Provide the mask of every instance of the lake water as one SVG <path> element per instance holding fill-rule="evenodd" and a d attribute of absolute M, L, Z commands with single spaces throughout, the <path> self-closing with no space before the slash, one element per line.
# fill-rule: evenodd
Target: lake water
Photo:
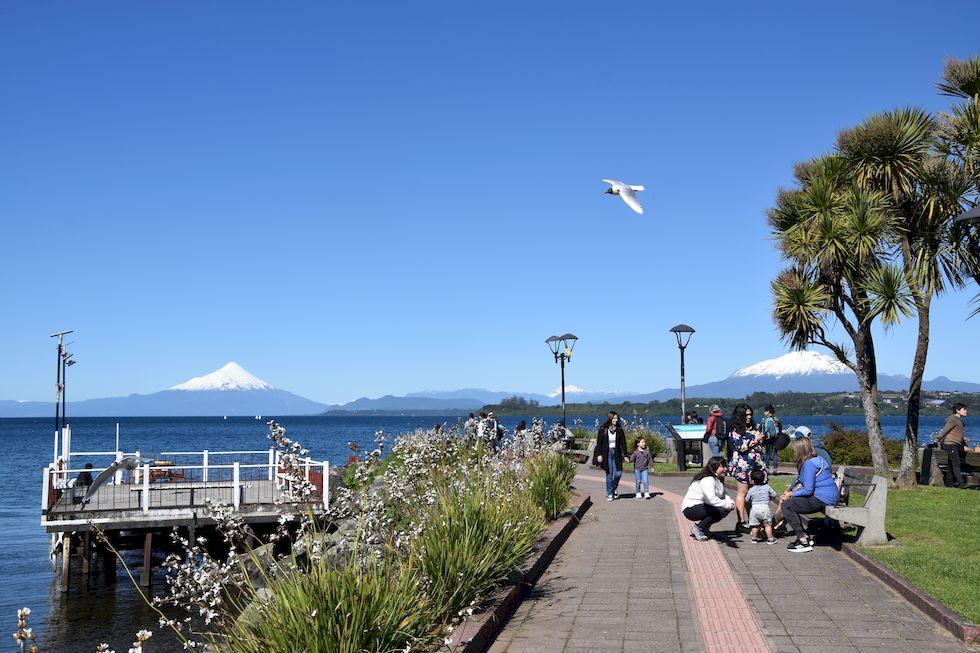
<path fill-rule="evenodd" d="M 149 650 L 156 652 L 181 649 L 157 627 L 157 617 L 145 606 L 119 565 L 115 582 L 95 573 L 83 584 L 76 563 L 69 593 L 61 594 L 56 574 L 52 574 L 48 556 L 48 536 L 40 524 L 41 472 L 52 456 L 53 419 L 46 418 L 0 419 L 0 440 L 9 463 L 0 477 L 0 495 L 5 499 L 0 512 L 0 633 L 5 623 L 11 634 L 16 628 L 16 609 L 27 606 L 33 610 L 29 622 L 38 634 L 42 651 L 92 652 L 100 641 L 108 641 L 115 650 L 127 650 L 137 630 L 145 627 L 155 632 Z M 121 449 L 151 454 L 158 451 L 241 450 L 268 450 L 266 423 L 250 418 L 186 418 L 71 418 L 73 451 L 109 451 L 115 448 L 116 422 L 120 423 Z M 349 440 L 371 448 L 377 429 L 393 435 L 431 426 L 436 422 L 455 424 L 461 417 L 374 417 L 301 416 L 280 419 L 289 436 L 309 448 L 313 458 L 343 465 L 347 460 Z M 865 429 L 862 416 L 810 417 L 782 416 L 784 425 L 808 425 L 818 437 L 827 431 L 826 422 L 831 419 L 847 428 Z M 904 431 L 904 417 L 883 417 L 886 437 L 901 438 Z M 926 442 L 941 427 L 944 417 L 923 417 L 920 430 Z M 500 423 L 511 431 L 522 417 L 503 417 Z M 582 418 L 585 426 L 591 429 L 595 417 Z M 155 577 L 153 589 L 160 591 L 165 585 Z M 85 463 L 84 459 L 73 459 L 73 468 Z"/>

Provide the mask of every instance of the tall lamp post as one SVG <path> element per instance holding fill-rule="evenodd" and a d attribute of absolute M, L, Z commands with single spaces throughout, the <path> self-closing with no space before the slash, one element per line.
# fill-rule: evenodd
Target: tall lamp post
<path fill-rule="evenodd" d="M 58 344 L 56 362 L 57 378 L 56 376 L 55 426 L 54 449 L 54 461 L 58 460 L 58 442 L 60 429 L 62 425 L 59 424 L 60 418 L 60 406 L 63 389 L 62 378 L 62 374 L 65 350 L 64 349 L 63 340 L 64 336 L 73 332 L 73 329 L 49 335 L 52 338 L 58 338 Z"/>
<path fill-rule="evenodd" d="M 564 428 L 566 421 L 565 392 L 564 368 L 566 360 L 570 360 L 577 337 L 569 333 L 559 336 L 551 336 L 545 340 L 548 345 L 554 357 L 556 364 L 560 363 L 561 369 L 561 395 L 562 417 L 561 423 Z"/>
<path fill-rule="evenodd" d="M 681 419 L 683 423 L 683 418 L 686 413 L 685 398 L 685 373 L 684 352 L 689 342 L 692 335 L 695 331 L 693 328 L 685 324 L 680 324 L 669 330 L 675 334 L 680 353 L 681 413 Z"/>

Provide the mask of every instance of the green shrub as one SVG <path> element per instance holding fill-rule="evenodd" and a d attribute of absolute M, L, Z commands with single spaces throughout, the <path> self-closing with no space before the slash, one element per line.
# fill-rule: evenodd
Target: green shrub
<path fill-rule="evenodd" d="M 830 432 L 823 436 L 822 441 L 835 464 L 868 466 L 872 464 L 871 453 L 867 433 L 859 430 L 845 430 L 839 425 L 833 422 L 828 422 Z M 884 446 L 889 466 L 896 466 L 900 464 L 903 443 L 895 440 L 885 439 Z"/>
<path fill-rule="evenodd" d="M 563 513 L 568 506 L 571 492 L 571 485 L 577 466 L 568 456 L 550 452 L 542 452 L 532 456 L 525 460 L 525 467 L 532 485 L 531 492 L 538 506 L 543 510 L 546 519 L 553 520 Z"/>
<path fill-rule="evenodd" d="M 544 526 L 544 515 L 529 493 L 516 491 L 503 496 L 502 488 L 491 491 L 482 484 L 474 483 L 462 497 L 451 493 L 444 493 L 434 507 L 434 512 L 424 532 L 413 541 L 413 547 L 420 557 L 420 571 L 431 581 L 428 588 L 436 614 L 445 620 L 468 606 L 472 600 L 503 581 L 530 553 Z"/>

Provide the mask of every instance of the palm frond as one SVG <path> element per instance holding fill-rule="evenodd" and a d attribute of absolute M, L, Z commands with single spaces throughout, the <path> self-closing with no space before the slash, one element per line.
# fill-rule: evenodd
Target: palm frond
<path fill-rule="evenodd" d="M 869 319 L 879 317 L 883 326 L 887 329 L 894 327 L 904 318 L 908 318 L 915 314 L 916 306 L 904 272 L 900 267 L 892 265 L 884 265 L 868 271 L 864 278 L 863 288 L 867 294 L 870 306 Z"/>

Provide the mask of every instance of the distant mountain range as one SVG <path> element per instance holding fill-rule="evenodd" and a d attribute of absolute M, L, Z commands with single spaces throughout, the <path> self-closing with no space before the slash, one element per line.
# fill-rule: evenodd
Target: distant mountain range
<path fill-rule="evenodd" d="M 235 362 L 230 362 L 219 370 L 158 392 L 145 395 L 135 394 L 123 397 L 105 398 L 68 402 L 67 413 L 69 417 L 178 416 L 257 415 L 270 416 L 320 413 L 327 409 L 327 405 L 304 398 L 284 390 L 276 388 L 252 375 Z M 54 414 L 54 402 L 38 402 L 0 401 L 0 417 L 43 417 Z"/>
<path fill-rule="evenodd" d="M 310 400 L 274 387 L 232 362 L 216 371 L 156 393 L 71 402 L 68 409 L 68 417 L 179 416 L 252 415 L 273 416 L 328 413 L 355 414 L 450 414 L 472 411 L 516 395 L 543 405 L 557 405 L 560 401 L 560 389 L 547 394 L 494 391 L 472 388 L 449 391 L 421 391 L 402 396 L 388 395 L 374 399 L 362 398 L 343 404 L 330 405 Z M 848 368 L 832 358 L 815 352 L 806 351 L 790 353 L 737 370 L 724 380 L 685 387 L 687 397 L 742 398 L 754 392 L 852 392 L 858 389 L 856 377 Z M 574 386 L 566 386 L 566 401 L 570 403 L 635 402 L 663 401 L 679 396 L 679 388 L 669 388 L 646 394 L 603 392 L 590 392 Z M 44 417 L 54 414 L 53 402 L 0 401 L 0 417 Z M 924 390 L 971 393 L 980 392 L 980 384 L 938 377 L 923 383 Z M 902 391 L 908 388 L 908 378 L 900 375 L 879 375 L 879 388 L 888 391 Z"/>

